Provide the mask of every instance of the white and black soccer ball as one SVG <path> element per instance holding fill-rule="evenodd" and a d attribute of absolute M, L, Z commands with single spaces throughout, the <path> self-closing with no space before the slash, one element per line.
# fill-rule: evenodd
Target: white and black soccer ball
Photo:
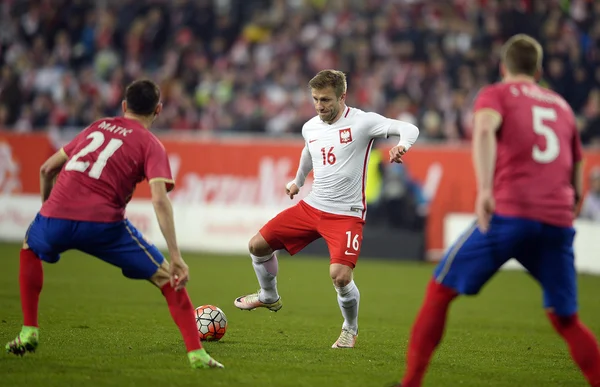
<path fill-rule="evenodd" d="M 197 326 L 200 338 L 203 341 L 218 341 L 225 335 L 227 328 L 227 318 L 223 311 L 219 308 L 213 305 L 203 305 L 195 309 Z"/>

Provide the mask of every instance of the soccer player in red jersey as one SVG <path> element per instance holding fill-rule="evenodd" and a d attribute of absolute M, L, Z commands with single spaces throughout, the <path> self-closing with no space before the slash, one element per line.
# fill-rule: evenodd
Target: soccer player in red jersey
<path fill-rule="evenodd" d="M 149 130 L 155 118 L 162 110 L 159 86 L 148 80 L 138 80 L 128 86 L 122 106 L 124 117 L 106 118 L 94 122 L 44 163 L 40 170 L 42 206 L 29 228 L 21 251 L 19 280 L 24 325 L 19 335 L 6 345 L 7 352 L 19 355 L 36 350 L 39 338 L 38 317 L 38 303 L 43 283 L 42 262 L 57 263 L 63 251 L 74 249 L 87 253 L 122 269 L 123 274 L 128 278 L 149 280 L 161 290 L 173 319 L 180 330 L 187 348 L 189 360 L 193 368 L 223 368 L 221 364 L 210 357 L 202 347 L 196 325 L 193 307 L 185 287 L 189 277 L 188 267 L 181 256 L 176 239 L 172 207 L 167 194 L 174 186 L 167 154 L 162 144 Z M 167 244 L 171 260 L 170 265 L 156 247 L 148 242 L 125 217 L 125 209 L 137 184 L 145 179 L 149 181 L 154 209 L 162 232 Z"/>
<path fill-rule="evenodd" d="M 577 281 L 574 263 L 573 241 L 575 234 L 573 219 L 582 195 L 582 150 L 573 112 L 565 101 L 557 94 L 535 84 L 541 72 L 542 48 L 536 40 L 526 35 L 515 35 L 504 45 L 501 67 L 503 81 L 482 89 L 475 102 L 474 111 L 473 160 L 478 186 L 476 205 L 477 220 L 452 246 L 438 266 L 427 288 L 425 299 L 411 332 L 407 356 L 407 367 L 401 387 L 420 387 L 435 349 L 442 339 L 450 303 L 459 295 L 475 295 L 506 261 L 516 258 L 541 285 L 547 315 L 555 330 L 567 343 L 571 356 L 591 386 L 600 386 L 600 352 L 595 337 L 580 320 L 577 313 Z"/>

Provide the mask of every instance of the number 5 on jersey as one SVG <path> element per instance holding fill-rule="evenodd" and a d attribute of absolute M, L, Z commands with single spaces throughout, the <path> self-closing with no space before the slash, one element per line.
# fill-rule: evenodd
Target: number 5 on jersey
<path fill-rule="evenodd" d="M 99 153 L 95 162 L 81 161 L 79 159 L 99 149 L 105 143 L 105 137 L 103 133 L 98 131 L 97 131 L 91 133 L 86 137 L 92 141 L 83 148 L 69 160 L 65 167 L 65 170 L 70 171 L 75 171 L 84 173 L 92 163 L 92 166 L 87 175 L 95 179 L 99 179 L 108 160 L 122 145 L 123 141 L 119 139 L 111 139 L 103 150 Z"/>
<path fill-rule="evenodd" d="M 559 140 L 553 128 L 547 125 L 544 121 L 551 122 L 555 122 L 557 119 L 556 109 L 537 106 L 532 106 L 533 129 L 535 133 L 544 137 L 546 141 L 546 146 L 543 151 L 538 145 L 533 145 L 532 157 L 536 162 L 544 164 L 552 162 L 558 157 L 560 150 Z"/>

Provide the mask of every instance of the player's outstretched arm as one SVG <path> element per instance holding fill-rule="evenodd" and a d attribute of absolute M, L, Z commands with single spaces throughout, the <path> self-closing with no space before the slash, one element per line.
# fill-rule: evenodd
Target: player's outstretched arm
<path fill-rule="evenodd" d="M 306 144 L 302 151 L 298 168 L 297 173 L 294 180 L 290 182 L 286 185 L 286 193 L 292 200 L 295 195 L 299 193 L 299 189 L 304 185 L 306 178 L 313 168 L 312 159 L 308 148 Z"/>
<path fill-rule="evenodd" d="M 160 180 L 150 182 L 152 202 L 157 218 L 161 232 L 165 239 L 171 260 L 170 264 L 171 278 L 171 285 L 177 290 L 183 289 L 189 278 L 189 273 L 188 268 L 182 258 L 177 242 L 175 230 L 173 209 L 170 200 L 167 195 L 167 188 L 164 181 Z"/>
<path fill-rule="evenodd" d="M 40 186 L 41 192 L 42 202 L 45 202 L 48 198 L 54 185 L 55 179 L 63 166 L 68 160 L 66 153 L 61 149 L 46 160 L 40 169 Z"/>
<path fill-rule="evenodd" d="M 400 136 L 399 144 L 390 149 L 389 154 L 390 158 L 390 162 L 402 163 L 402 157 L 416 141 L 419 135 L 419 130 L 415 125 L 405 122 L 393 119 L 388 119 L 391 123 L 387 133 L 388 136 Z"/>

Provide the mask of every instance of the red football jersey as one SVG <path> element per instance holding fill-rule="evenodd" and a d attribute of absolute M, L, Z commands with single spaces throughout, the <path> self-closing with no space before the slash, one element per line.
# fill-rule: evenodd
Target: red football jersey
<path fill-rule="evenodd" d="M 565 100 L 556 93 L 533 83 L 525 82 L 508 82 L 495 84 L 482 89 L 475 102 L 474 111 L 482 109 L 492 109 L 502 116 L 502 124 L 497 133 L 497 155 L 493 188 L 497 214 L 501 215 L 521 217 L 563 227 L 573 226 L 574 190 L 572 183 L 574 164 L 582 159 L 581 145 L 573 112 Z"/>
<path fill-rule="evenodd" d="M 124 219 L 125 208 L 132 195 L 137 184 L 145 179 L 151 180 L 164 180 L 169 192 L 174 186 L 167 154 L 157 137 L 135 120 L 119 117 L 101 119 L 88 127 L 76 136 L 71 142 L 61 149 L 69 159 L 63 167 L 47 201 L 43 204 L 40 212 L 43 216 L 81 221 L 114 222 Z"/>

